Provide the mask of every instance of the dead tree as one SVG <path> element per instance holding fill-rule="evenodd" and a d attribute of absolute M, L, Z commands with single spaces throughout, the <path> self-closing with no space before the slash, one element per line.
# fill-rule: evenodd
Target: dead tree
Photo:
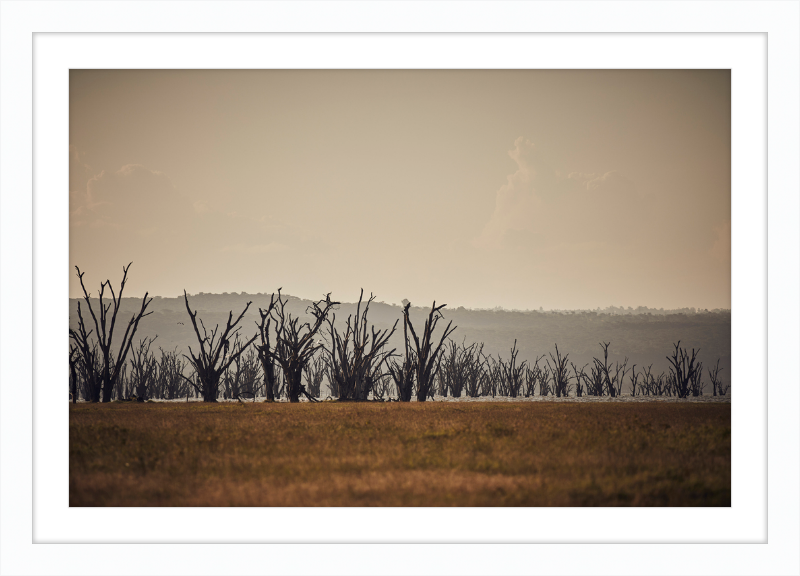
<path fill-rule="evenodd" d="M 439 357 L 437 364 L 435 381 L 431 388 L 431 392 L 430 396 L 433 397 L 438 394 L 440 396 L 447 397 L 450 384 L 449 374 L 447 374 L 446 365 L 443 361 L 445 355 L 443 352 Z"/>
<path fill-rule="evenodd" d="M 524 381 L 523 374 L 525 373 L 526 363 L 524 360 L 520 366 L 516 364 L 518 352 L 516 345 L 517 342 L 515 338 L 514 344 L 511 350 L 511 357 L 508 363 L 501 363 L 501 369 L 505 386 L 505 391 L 507 395 L 514 398 L 518 397 Z"/>
<path fill-rule="evenodd" d="M 332 376 L 330 372 L 330 368 L 326 363 L 324 368 L 325 378 L 327 380 L 329 391 L 329 396 L 332 398 L 339 398 L 339 390 L 336 381 Z M 390 368 L 391 371 L 391 365 Z"/>
<path fill-rule="evenodd" d="M 446 397 L 449 392 L 455 398 L 460 398 L 469 380 L 472 367 L 474 353 L 477 343 L 473 343 L 470 347 L 466 347 L 465 342 L 463 340 L 460 349 L 453 340 L 449 340 L 446 349 L 446 353 L 442 354 L 443 369 L 439 372 L 444 386 L 440 393 Z"/>
<path fill-rule="evenodd" d="M 627 357 L 621 366 L 617 361 L 614 375 L 611 374 L 612 367 L 608 361 L 608 349 L 611 342 L 604 342 L 599 344 L 603 349 L 604 353 L 604 357 L 602 362 L 597 357 L 593 358 L 595 370 L 593 370 L 594 388 L 595 395 L 603 395 L 604 390 L 612 397 L 616 397 L 621 390 L 622 385 L 620 371 L 623 379 L 626 371 Z M 602 379 L 602 384 L 597 381 Z M 619 389 L 616 387 L 619 383 Z"/>
<path fill-rule="evenodd" d="M 509 395 L 508 384 L 505 375 L 506 362 L 502 360 L 502 356 L 498 353 L 496 364 L 492 364 L 494 369 L 493 374 L 495 380 L 494 387 L 496 395 L 499 396 L 504 397 Z"/>
<path fill-rule="evenodd" d="M 488 364 L 485 355 L 483 368 L 480 373 L 480 396 L 485 397 L 492 395 L 492 380 L 490 372 L 490 368 Z"/>
<path fill-rule="evenodd" d="M 722 369 L 718 366 L 720 361 L 719 358 L 713 370 L 709 368 L 707 371 L 712 384 L 713 396 L 717 396 L 719 390 L 719 395 L 724 396 L 727 391 L 727 387 L 723 393 L 721 380 L 719 374 Z"/>
<path fill-rule="evenodd" d="M 626 357 L 622 364 L 615 362 L 615 374 L 612 380 L 612 384 L 616 389 L 616 396 L 622 396 L 622 388 L 625 375 L 628 371 L 627 366 L 628 358 Z"/>
<path fill-rule="evenodd" d="M 388 371 L 387 371 L 375 379 L 373 383 L 373 400 L 382 402 L 389 400 L 392 378 Z"/>
<path fill-rule="evenodd" d="M 261 375 L 262 367 L 258 358 L 256 351 L 253 347 L 247 347 L 246 352 L 240 355 L 235 362 L 239 387 L 239 397 L 255 399 L 261 387 Z"/>
<path fill-rule="evenodd" d="M 697 356 L 699 350 L 692 349 L 690 356 L 688 351 L 680 347 L 680 341 L 677 342 L 672 356 L 667 358 L 670 363 L 670 378 L 675 388 L 675 394 L 680 398 L 686 398 L 690 390 L 689 385 L 696 376 L 698 369 Z"/>
<path fill-rule="evenodd" d="M 413 356 L 413 352 L 407 352 L 403 359 L 402 364 L 392 359 L 388 365 L 389 373 L 393 380 L 397 389 L 398 400 L 401 402 L 409 402 L 414 393 L 414 384 L 415 368 L 416 362 Z"/>
<path fill-rule="evenodd" d="M 185 356 L 195 369 L 198 383 L 187 377 L 183 376 L 186 381 L 194 387 L 198 394 L 202 394 L 203 402 L 216 402 L 219 393 L 220 377 L 251 343 L 257 338 L 259 334 L 255 335 L 243 345 L 239 345 L 239 329 L 237 325 L 242 319 L 252 302 L 248 302 L 241 314 L 234 322 L 231 310 L 224 330 L 219 333 L 219 324 L 209 333 L 201 319 L 200 325 L 203 329 L 202 336 L 198 326 L 197 311 L 193 312 L 190 308 L 186 291 L 184 291 L 185 305 L 198 340 L 199 348 L 197 356 L 189 346 L 190 357 Z"/>
<path fill-rule="evenodd" d="M 702 396 L 705 388 L 705 383 L 702 382 L 702 377 L 703 373 L 702 370 L 703 366 L 702 362 L 698 362 L 697 367 L 690 381 L 689 385 L 689 389 L 694 397 Z"/>
<path fill-rule="evenodd" d="M 241 351 L 229 368 L 225 372 L 222 378 L 224 392 L 223 399 L 235 399 L 240 401 L 244 398 L 255 400 L 261 385 L 259 381 L 261 377 L 261 364 L 253 347 L 247 347 L 247 352 Z M 241 346 L 237 341 L 236 346 Z"/>
<path fill-rule="evenodd" d="M 596 356 L 593 360 L 596 371 L 593 375 L 594 384 L 593 389 L 595 395 L 602 396 L 606 390 L 613 398 L 615 395 L 615 390 L 611 381 L 610 370 L 610 366 L 608 363 L 608 348 L 611 342 L 602 342 L 600 344 L 604 352 L 604 358 L 601 362 Z M 600 382 L 597 382 L 599 378 Z"/>
<path fill-rule="evenodd" d="M 404 320 L 404 340 L 405 352 L 402 363 L 392 360 L 388 364 L 389 373 L 394 381 L 397 390 L 398 400 L 401 402 L 410 402 L 414 391 L 414 383 L 416 360 L 413 350 L 411 349 L 408 334 L 408 325 Z"/>
<path fill-rule="evenodd" d="M 440 356 L 440 366 L 437 370 L 436 384 L 432 387 L 435 392 L 434 396 L 437 394 L 442 397 L 447 397 L 450 389 L 450 375 L 446 373 L 446 370 L 441 369 L 442 361 L 442 356 Z"/>
<path fill-rule="evenodd" d="M 539 365 L 540 361 L 546 356 L 543 355 L 537 358 L 536 358 L 532 365 L 526 365 L 525 372 L 525 384 L 524 393 L 525 397 L 531 397 L 536 395 L 536 386 L 543 376 L 542 370 Z"/>
<path fill-rule="evenodd" d="M 325 363 L 323 355 L 315 355 L 315 357 L 306 366 L 304 370 L 305 382 L 306 389 L 309 395 L 315 398 L 319 398 L 321 394 L 321 386 L 325 373 Z"/>
<path fill-rule="evenodd" d="M 78 378 L 80 359 L 81 358 L 79 349 L 76 344 L 71 344 L 70 347 L 69 357 L 70 379 L 70 392 L 72 403 L 77 403 L 77 396 Z"/>
<path fill-rule="evenodd" d="M 562 357 L 556 345 L 555 344 L 556 355 L 549 354 L 553 364 L 551 368 L 548 360 L 547 363 L 550 368 L 552 375 L 556 397 L 568 397 L 570 387 L 569 384 L 570 378 L 567 367 L 568 359 L 568 353 Z"/>
<path fill-rule="evenodd" d="M 125 399 L 134 393 L 130 388 L 130 382 L 131 378 L 128 374 L 128 369 L 129 365 L 127 362 L 123 367 L 117 379 L 112 395 L 115 400 L 120 401 Z"/>
<path fill-rule="evenodd" d="M 376 382 L 385 375 L 382 370 L 383 365 L 394 353 L 394 349 L 387 351 L 386 345 L 396 329 L 397 320 L 391 329 L 377 330 L 372 326 L 368 329 L 368 313 L 370 305 L 376 297 L 371 294 L 362 311 L 363 288 L 358 302 L 355 316 L 348 317 L 343 335 L 335 328 L 335 314 L 330 314 L 329 325 L 330 347 L 327 351 L 326 361 L 329 365 L 329 373 L 336 381 L 339 392 L 339 401 L 366 401 Z"/>
<path fill-rule="evenodd" d="M 647 367 L 642 369 L 642 381 L 639 385 L 639 395 L 654 395 L 653 384 L 654 378 L 651 371 L 652 369 L 652 364 Z"/>
<path fill-rule="evenodd" d="M 133 378 L 138 402 L 144 402 L 147 398 L 150 391 L 156 380 L 157 372 L 157 362 L 154 354 L 150 351 L 150 347 L 157 337 L 146 339 L 141 339 L 137 347 L 132 349 L 131 368 L 131 375 Z"/>
<path fill-rule="evenodd" d="M 498 394 L 502 395 L 502 373 L 501 366 L 502 360 L 498 354 L 498 359 L 496 361 L 491 354 L 488 356 L 484 356 L 485 366 L 486 364 L 485 377 L 485 383 L 484 396 L 492 395 L 492 397 L 496 397 Z"/>
<path fill-rule="evenodd" d="M 77 348 L 76 365 L 76 372 L 81 381 L 81 394 L 85 400 L 92 402 L 100 402 L 101 398 L 102 384 L 99 353 L 96 339 L 91 339 L 92 330 L 87 330 L 82 317 L 79 303 L 78 308 L 79 323 L 77 331 L 70 328 L 70 336 L 73 340 Z"/>
<path fill-rule="evenodd" d="M 122 268 L 122 279 L 119 290 L 119 297 L 115 294 L 110 280 L 101 283 L 98 298 L 99 302 L 98 311 L 100 319 L 98 319 L 83 281 L 83 273 L 76 265 L 75 269 L 83 291 L 83 298 L 94 322 L 95 334 L 100 351 L 100 384 L 102 391 L 102 402 L 110 402 L 115 384 L 132 344 L 140 320 L 153 312 L 146 312 L 148 306 L 153 299 L 148 300 L 146 291 L 139 312 L 132 315 L 119 346 L 115 358 L 113 346 L 114 331 L 122 301 L 122 294 L 125 289 L 125 284 L 128 280 L 128 270 L 133 262 Z M 74 338 L 86 340 L 89 336 L 84 327 L 80 302 L 78 302 L 78 311 L 79 323 L 78 332 L 70 331 L 70 335 L 75 334 Z M 106 286 L 111 294 L 111 301 L 108 305 L 103 303 Z"/>
<path fill-rule="evenodd" d="M 588 377 L 585 372 L 585 369 L 588 364 L 584 365 L 579 371 L 574 363 L 570 362 L 575 376 L 576 384 L 576 393 L 577 397 L 582 397 L 584 392 L 583 384 L 585 380 L 588 380 Z M 589 387 L 587 384 L 587 391 Z"/>
<path fill-rule="evenodd" d="M 294 318 L 285 311 L 286 301 L 282 299 L 279 289 L 277 306 L 273 310 L 276 326 L 276 358 L 281 368 L 285 380 L 286 392 L 290 402 L 294 403 L 299 402 L 300 393 L 311 399 L 302 385 L 302 372 L 308 362 L 317 350 L 323 348 L 323 344 L 314 342 L 314 338 L 332 310 L 340 302 L 332 302 L 329 292 L 324 299 L 317 301 L 307 308 L 306 312 L 311 314 L 313 321 L 299 324 L 299 318 Z"/>
<path fill-rule="evenodd" d="M 112 392 L 117 379 L 124 364 L 140 320 L 153 312 L 146 312 L 146 308 L 152 300 L 146 292 L 143 298 L 140 311 L 132 315 L 115 355 L 112 346 L 116 321 L 122 302 L 123 291 L 126 283 L 128 270 L 132 263 L 127 266 L 123 267 L 123 276 L 118 297 L 114 292 L 109 279 L 101 283 L 99 294 L 99 321 L 91 304 L 89 293 L 86 289 L 83 280 L 83 274 L 76 265 L 76 270 L 84 295 L 84 299 L 94 322 L 96 340 L 99 347 L 101 364 L 100 381 L 103 402 L 110 402 L 112 398 Z M 77 342 L 81 348 L 88 347 L 88 339 L 91 332 L 86 331 L 81 313 L 80 301 L 78 303 L 79 331 L 70 330 L 70 336 Z M 106 286 L 111 293 L 111 302 L 104 305 L 104 293 Z"/>
<path fill-rule="evenodd" d="M 187 402 L 189 401 L 189 397 L 194 393 L 194 398 L 196 399 L 201 397 L 200 389 L 202 389 L 202 385 L 198 375 L 194 370 L 188 378 L 184 377 L 189 387 L 189 393 L 187 396 Z"/>
<path fill-rule="evenodd" d="M 262 365 L 265 389 L 265 402 L 274 402 L 276 397 L 277 379 L 277 373 L 278 367 L 274 348 L 271 344 L 270 333 L 270 328 L 273 321 L 272 316 L 272 312 L 277 304 L 274 293 L 271 296 L 269 307 L 265 310 L 259 308 L 260 322 L 256 324 L 259 328 L 259 332 L 261 343 L 256 345 L 259 359 Z"/>
<path fill-rule="evenodd" d="M 240 399 L 241 393 L 240 383 L 241 377 L 241 360 L 242 354 L 240 353 L 229 367 L 225 371 L 221 378 L 223 393 L 223 399 Z M 239 347 L 241 343 L 237 340 L 234 347 Z"/>
<path fill-rule="evenodd" d="M 635 369 L 636 365 L 634 364 L 631 369 L 631 396 L 635 396 L 636 394 L 638 378 L 640 374 L 638 376 Z"/>
<path fill-rule="evenodd" d="M 186 361 L 178 355 L 177 349 L 167 352 L 160 348 L 161 354 L 158 371 L 158 387 L 162 398 L 171 400 L 180 398 L 189 393 L 183 374 L 186 365 Z"/>
<path fill-rule="evenodd" d="M 484 367 L 482 357 L 483 344 L 481 343 L 479 347 L 475 344 L 463 351 L 462 360 L 466 366 L 466 377 L 464 386 L 464 390 L 467 396 L 475 398 L 481 395 L 484 379 Z"/>
<path fill-rule="evenodd" d="M 263 310 L 261 328 L 262 345 L 258 347 L 261 357 L 266 359 L 265 372 L 267 379 L 270 365 L 273 371 L 276 364 L 281 367 L 289 401 L 293 403 L 299 402 L 300 394 L 304 395 L 311 400 L 302 383 L 303 370 L 316 351 L 323 348 L 323 344 L 315 341 L 315 337 L 333 309 L 340 302 L 335 302 L 330 299 L 330 293 L 323 299 L 313 303 L 305 310 L 314 319 L 310 322 L 300 323 L 300 318 L 296 318 L 286 311 L 287 300 L 283 299 L 279 288 L 276 300 L 272 300 L 267 313 L 275 324 L 275 346 L 271 347 L 268 340 L 269 321 L 265 322 Z"/>
<path fill-rule="evenodd" d="M 443 304 L 437 307 L 434 300 L 428 318 L 425 322 L 421 340 L 417 335 L 410 320 L 409 312 L 411 304 L 407 303 L 403 308 L 404 328 L 410 330 L 414 345 L 415 369 L 417 384 L 417 401 L 424 402 L 429 395 L 435 374 L 434 370 L 438 364 L 438 358 L 444 342 L 457 327 L 452 327 L 452 321 L 450 321 L 444 330 L 438 344 L 434 349 L 433 333 L 439 320 L 444 318 L 440 311 L 447 305 Z M 405 331 L 406 340 L 408 344 L 408 331 Z"/>
<path fill-rule="evenodd" d="M 545 365 L 541 371 L 539 375 L 539 395 L 545 397 L 554 392 L 550 384 L 550 377 L 551 373 L 549 365 Z"/>
<path fill-rule="evenodd" d="M 670 390 L 670 386 L 663 372 L 657 376 L 652 375 L 652 364 L 643 369 L 643 381 L 639 386 L 639 393 L 646 395 L 661 396 L 666 394 L 671 395 Z"/>
<path fill-rule="evenodd" d="M 605 377 L 602 369 L 595 364 L 590 367 L 590 372 L 587 376 L 586 381 L 587 395 L 592 396 L 601 396 L 604 394 L 605 386 Z"/>

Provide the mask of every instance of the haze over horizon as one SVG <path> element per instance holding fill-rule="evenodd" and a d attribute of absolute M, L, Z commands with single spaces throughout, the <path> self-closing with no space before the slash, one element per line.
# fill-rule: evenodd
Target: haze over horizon
<path fill-rule="evenodd" d="M 341 302 L 356 302 L 361 288 L 388 304 L 408 299 L 417 307 L 445 301 L 449 307 L 524 309 L 591 309 L 611 307 L 730 309 L 730 72 L 726 70 L 650 71 L 441 70 L 407 71 L 276 70 L 272 71 L 71 70 L 70 75 L 70 298 L 83 295 L 73 269 L 78 264 L 93 295 L 106 278 L 117 290 L 124 266 L 133 260 L 125 296 L 237 292 L 268 293 L 278 290 L 307 300 L 329 293 Z"/>

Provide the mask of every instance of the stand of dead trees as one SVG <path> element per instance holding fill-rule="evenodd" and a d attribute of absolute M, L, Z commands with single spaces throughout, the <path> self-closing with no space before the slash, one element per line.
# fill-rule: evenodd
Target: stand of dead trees
<path fill-rule="evenodd" d="M 132 316 L 121 339 L 114 332 L 130 264 L 125 267 L 118 296 L 107 280 L 101 284 L 97 312 L 93 307 L 80 270 L 76 268 L 84 294 L 77 307 L 77 328 L 70 328 L 69 381 L 71 400 L 99 401 L 196 398 L 215 403 L 218 398 L 274 401 L 284 396 L 292 403 L 304 396 L 312 402 L 320 398 L 325 383 L 331 398 L 342 401 L 397 400 L 404 402 L 441 397 L 545 397 L 622 396 L 624 384 L 627 396 L 672 396 L 678 398 L 703 396 L 709 381 L 712 396 L 727 395 L 731 386 L 722 383 L 720 361 L 704 373 L 698 350 L 688 350 L 675 343 L 667 372 L 653 373 L 653 366 L 628 368 L 628 359 L 611 363 L 609 358 L 610 342 L 601 342 L 602 356 L 580 368 L 555 346 L 555 352 L 520 362 L 517 339 L 513 342 L 508 359 L 484 353 L 483 343 L 457 344 L 451 337 L 456 328 L 449 322 L 441 333 L 435 332 L 445 306 L 432 304 L 419 335 L 411 320 L 411 305 L 406 300 L 402 309 L 403 331 L 403 355 L 388 346 L 400 319 L 389 328 L 378 329 L 367 320 L 374 294 L 364 301 L 362 289 L 355 311 L 341 327 L 336 324 L 335 305 L 329 294 L 307 307 L 305 316 L 293 317 L 279 288 L 266 309 L 259 308 L 258 332 L 250 339 L 242 340 L 239 325 L 251 305 L 249 301 L 235 320 L 231 310 L 224 328 L 209 331 L 189 305 L 188 295 L 184 290 L 184 302 L 200 348 L 189 347 L 189 356 L 161 349 L 160 359 L 150 350 L 156 338 L 142 338 L 135 347 L 132 343 L 141 319 L 150 314 L 146 309 L 151 301 L 146 294 L 137 313 Z M 88 326 L 84 311 L 88 310 L 94 327 Z M 327 334 L 320 333 L 326 323 Z"/>
<path fill-rule="evenodd" d="M 713 396 L 719 395 L 724 396 L 727 392 L 728 386 L 723 387 L 719 374 L 722 369 L 719 366 L 719 358 L 713 370 L 708 368 L 708 374 L 712 384 Z"/>
<path fill-rule="evenodd" d="M 408 341 L 406 338 L 406 353 L 401 363 L 391 359 L 388 369 L 395 385 L 397 392 L 399 402 L 409 402 L 413 397 L 416 359 L 413 352 L 408 348 Z"/>
<path fill-rule="evenodd" d="M 441 395 L 446 396 L 448 391 L 455 398 L 461 397 L 463 393 L 471 397 L 480 396 L 481 382 L 481 369 L 483 364 L 482 355 L 483 344 L 474 343 L 467 347 L 464 340 L 459 347 L 454 341 L 450 340 L 443 355 L 442 364 L 440 372 L 445 387 Z"/>
<path fill-rule="evenodd" d="M 189 387 L 183 376 L 186 366 L 186 360 L 178 354 L 177 350 L 167 351 L 160 349 L 161 355 L 158 370 L 158 377 L 154 393 L 154 397 L 171 400 L 185 397 L 189 392 Z"/>
<path fill-rule="evenodd" d="M 251 347 L 246 352 L 242 351 L 235 357 L 234 361 L 225 372 L 222 378 L 223 390 L 223 398 L 240 400 L 247 399 L 255 400 L 262 388 L 262 368 L 255 349 Z"/>
<path fill-rule="evenodd" d="M 140 340 L 138 347 L 133 349 L 131 362 L 132 370 L 131 376 L 133 377 L 137 400 L 144 403 L 148 396 L 148 392 L 152 391 L 156 383 L 158 363 L 150 348 L 156 337 Z"/>
<path fill-rule="evenodd" d="M 70 374 L 73 379 L 72 385 L 73 393 L 73 401 L 77 401 L 78 395 L 91 402 L 99 402 L 101 397 L 101 384 L 99 356 L 96 342 L 91 342 L 87 339 L 72 345 L 70 356 Z"/>
<path fill-rule="evenodd" d="M 326 373 L 326 366 L 325 361 L 322 355 L 316 355 L 306 366 L 304 370 L 306 392 L 313 398 L 320 398 L 322 383 Z"/>
<path fill-rule="evenodd" d="M 588 364 L 580 367 L 570 362 L 567 370 L 568 357 L 557 350 L 542 367 L 540 356 L 530 364 L 525 361 L 517 364 L 516 344 L 509 359 L 482 355 L 480 345 L 456 345 L 452 340 L 447 342 L 446 353 L 440 356 L 439 366 L 431 370 L 435 380 L 426 397 L 457 395 L 459 386 L 467 397 L 511 397 L 554 396 L 559 397 L 610 396 L 613 388 L 616 397 L 621 396 L 623 369 L 628 376 L 626 395 L 679 397 L 676 374 L 654 374 L 651 365 L 639 370 L 637 366 L 627 369 L 624 363 L 606 364 L 605 357 L 587 371 Z M 413 349 L 403 358 L 391 358 L 393 351 L 381 350 L 382 357 L 368 369 L 355 351 L 352 336 L 349 340 L 335 331 L 339 342 L 334 366 L 327 350 L 317 349 L 303 368 L 304 387 L 301 393 L 312 399 L 320 398 L 325 383 L 331 398 L 343 401 L 388 400 L 410 401 L 419 391 L 415 385 L 417 366 Z M 206 398 L 205 388 L 195 369 L 187 376 L 185 368 L 193 366 L 175 352 L 161 351 L 160 361 L 147 349 L 152 340 L 143 339 L 132 351 L 131 358 L 121 370 L 114 389 L 114 397 L 118 400 L 174 399 L 193 397 Z M 273 399 L 280 398 L 288 388 L 281 366 L 276 362 L 273 388 L 267 386 L 268 380 L 254 345 L 244 350 L 235 338 L 232 346 L 235 358 L 220 377 L 218 391 L 224 399 L 253 400 L 267 397 L 273 389 Z M 81 362 L 73 360 L 79 353 L 73 345 L 70 366 L 70 396 L 72 401 L 96 399 L 96 389 L 91 384 L 98 381 L 92 374 L 99 374 L 99 362 L 86 374 Z M 713 395 L 727 395 L 730 386 L 721 383 L 718 361 L 714 368 L 707 371 Z M 699 368 L 688 382 L 686 397 L 703 395 L 706 387 Z M 385 334 L 377 331 L 376 349 L 381 347 Z M 360 384 L 353 374 L 364 374 Z M 369 353 L 373 348 L 367 344 L 364 348 Z M 385 367 L 377 370 L 379 362 Z M 344 362 L 340 355 L 345 350 Z"/>

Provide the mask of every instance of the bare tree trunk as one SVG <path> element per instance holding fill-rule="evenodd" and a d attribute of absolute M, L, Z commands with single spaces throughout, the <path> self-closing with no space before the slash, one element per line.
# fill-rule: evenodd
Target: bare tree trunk
<path fill-rule="evenodd" d="M 722 390 L 721 381 L 718 373 L 722 370 L 719 366 L 720 361 L 718 358 L 716 365 L 713 370 L 708 368 L 708 374 L 712 384 L 713 396 L 717 396 L 717 393 L 719 389 L 720 395 L 724 395 Z"/>

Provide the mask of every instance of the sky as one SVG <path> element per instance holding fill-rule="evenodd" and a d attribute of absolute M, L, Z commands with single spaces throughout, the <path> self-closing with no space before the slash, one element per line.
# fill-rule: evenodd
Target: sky
<path fill-rule="evenodd" d="M 125 296 L 212 292 L 283 293 L 313 299 L 329 292 L 339 301 L 356 301 L 361 288 L 388 303 L 446 303 L 449 307 L 527 309 L 581 309 L 611 306 L 730 308 L 730 71 L 720 70 L 74 70 L 70 71 L 70 298 L 83 294 L 73 268 L 79 266 L 91 292 L 108 278 L 118 288 L 123 266 L 132 261 Z"/>

